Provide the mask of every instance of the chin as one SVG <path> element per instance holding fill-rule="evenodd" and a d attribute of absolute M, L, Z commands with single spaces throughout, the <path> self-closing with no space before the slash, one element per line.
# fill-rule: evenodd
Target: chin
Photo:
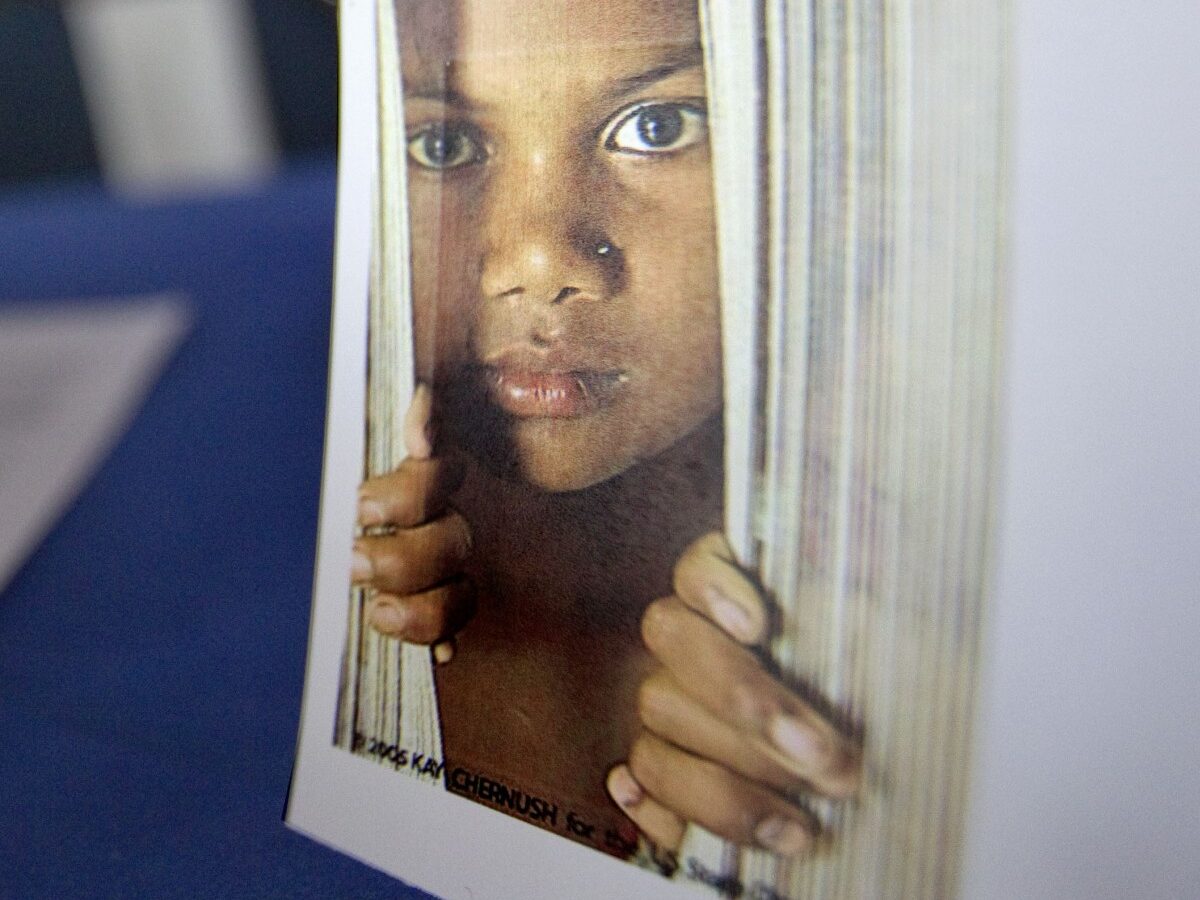
<path fill-rule="evenodd" d="M 573 429 L 562 427 L 564 423 L 544 421 L 540 423 L 524 423 L 533 427 L 518 427 L 513 437 L 514 469 L 520 480 L 540 490 L 550 493 L 563 493 L 584 490 L 605 482 L 629 468 L 636 461 L 610 444 L 603 436 L 589 434 L 587 429 L 580 429 L 583 433 L 575 434 Z"/>
<path fill-rule="evenodd" d="M 565 493 L 585 490 L 607 481 L 624 470 L 623 466 L 611 467 L 581 464 L 581 461 L 563 457 L 547 458 L 539 454 L 529 456 L 521 455 L 516 464 L 516 473 L 520 480 L 532 487 L 548 493 Z"/>

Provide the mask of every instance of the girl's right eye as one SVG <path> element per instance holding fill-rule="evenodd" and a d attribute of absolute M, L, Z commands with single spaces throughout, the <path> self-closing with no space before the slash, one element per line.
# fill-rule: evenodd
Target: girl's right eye
<path fill-rule="evenodd" d="M 452 170 L 481 160 L 484 154 L 482 143 L 469 128 L 451 123 L 441 122 L 425 126 L 409 136 L 407 149 L 410 159 L 424 168 L 441 171 Z"/>

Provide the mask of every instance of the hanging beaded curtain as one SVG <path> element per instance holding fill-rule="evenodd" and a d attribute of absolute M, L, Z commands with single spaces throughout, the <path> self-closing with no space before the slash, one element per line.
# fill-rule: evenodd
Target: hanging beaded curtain
<path fill-rule="evenodd" d="M 370 292 L 365 475 L 370 476 L 392 471 L 406 456 L 403 438 L 403 411 L 408 407 L 415 385 L 403 101 L 397 25 L 393 0 L 377 3 L 376 32 L 377 47 L 378 151 L 374 198 L 374 237 Z M 396 746 L 432 759 L 442 759 L 440 729 L 430 649 L 385 638 L 365 625 L 365 591 L 353 589 L 338 714 L 337 743 L 345 748 L 360 749 L 354 735 L 370 735 L 378 744 Z M 373 754 L 387 763 L 388 754 Z"/>
<path fill-rule="evenodd" d="M 756 569 L 782 615 L 771 652 L 785 679 L 827 700 L 832 714 L 863 739 L 867 785 L 853 805 L 816 804 L 833 840 L 812 859 L 785 863 L 759 851 L 736 854 L 704 834 L 690 835 L 683 854 L 751 889 L 761 884 L 788 898 L 917 898 L 951 896 L 957 884 L 994 478 L 1000 312 L 1006 3 L 993 0 L 704 0 L 724 288 L 727 403 L 727 432 L 727 528 L 744 565 Z M 738 119 L 744 109 L 765 111 L 756 128 Z M 767 149 L 757 160 L 742 145 L 750 136 Z"/>
<path fill-rule="evenodd" d="M 757 571 L 781 615 L 770 651 L 784 679 L 829 702 L 830 712 L 863 739 L 867 783 L 856 803 L 816 806 L 833 839 L 813 859 L 783 863 L 765 853 L 736 850 L 693 828 L 681 854 L 750 887 L 760 885 L 790 898 L 937 897 L 951 895 L 957 884 L 982 603 L 986 587 L 996 425 L 1006 16 L 1004 0 L 700 0 L 709 84 L 724 311 L 727 532 L 744 565 Z M 392 1 L 379 3 L 380 143 L 370 341 L 368 474 L 387 471 L 403 457 L 399 418 L 412 391 L 412 339 L 399 56 Z M 430 653 L 379 638 L 362 625 L 362 596 L 352 598 L 337 743 L 351 748 L 355 731 L 441 758 Z"/>

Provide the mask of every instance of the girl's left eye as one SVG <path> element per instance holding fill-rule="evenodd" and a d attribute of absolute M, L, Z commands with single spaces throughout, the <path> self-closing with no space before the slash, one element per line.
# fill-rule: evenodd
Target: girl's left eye
<path fill-rule="evenodd" d="M 706 115 L 702 106 L 690 103 L 670 102 L 653 102 L 640 104 L 622 111 L 616 115 L 604 129 L 603 142 L 606 149 L 642 155 L 666 154 L 680 150 L 698 143 L 706 138 Z"/>

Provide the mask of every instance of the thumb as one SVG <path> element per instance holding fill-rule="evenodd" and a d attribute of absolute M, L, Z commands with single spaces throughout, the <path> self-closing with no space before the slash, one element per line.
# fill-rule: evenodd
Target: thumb
<path fill-rule="evenodd" d="M 404 419 L 403 432 L 405 446 L 409 457 L 417 459 L 427 459 L 432 456 L 435 434 L 435 430 L 432 417 L 433 409 L 433 396 L 431 388 L 426 383 L 418 383 Z"/>

